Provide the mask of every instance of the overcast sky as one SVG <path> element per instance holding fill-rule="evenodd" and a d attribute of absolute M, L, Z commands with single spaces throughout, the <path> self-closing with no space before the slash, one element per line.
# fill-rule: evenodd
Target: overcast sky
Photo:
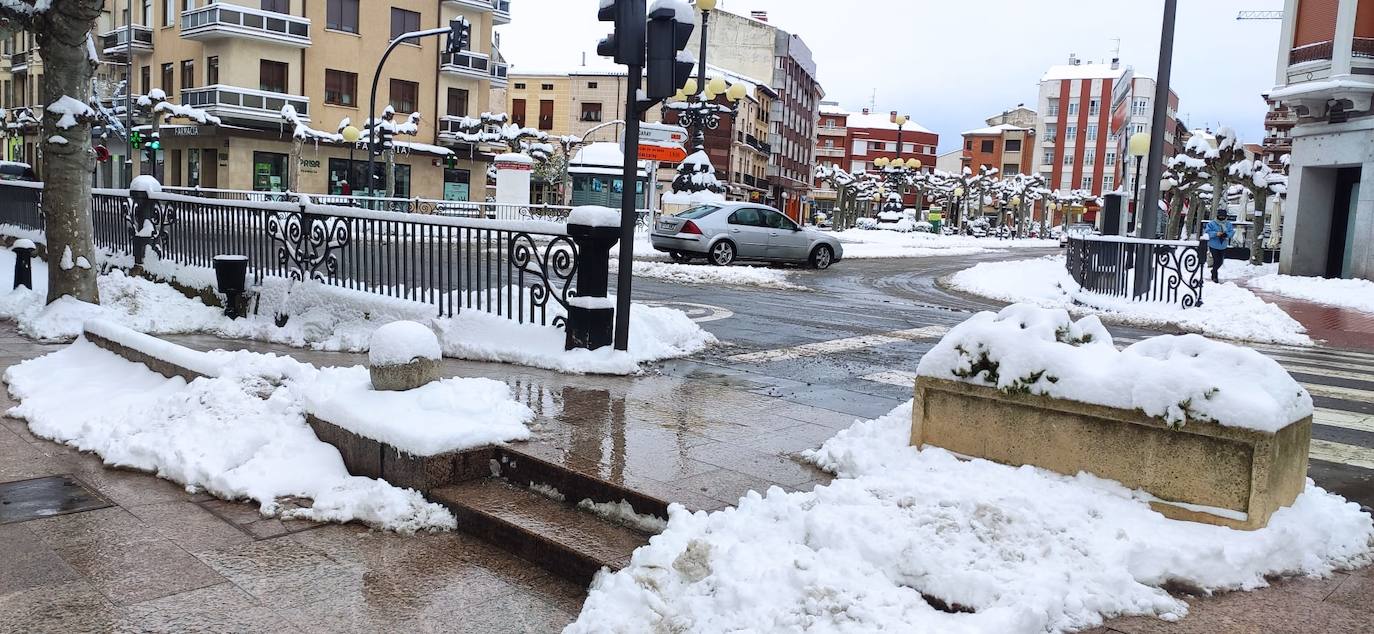
<path fill-rule="evenodd" d="M 877 111 L 899 110 L 940 135 L 941 152 L 959 147 L 959 132 L 983 126 L 983 119 L 1022 102 L 1034 107 L 1039 79 L 1049 65 L 1065 63 L 1072 52 L 1089 61 L 1110 61 L 1119 37 L 1122 62 L 1135 67 L 1137 73 L 1155 76 L 1163 0 L 849 0 L 845 2 L 814 0 L 719 0 L 718 8 L 745 15 L 754 10 L 767 10 L 772 24 L 801 36 L 813 51 L 826 98 L 857 112 L 876 98 Z M 1260 142 L 1265 105 L 1259 95 L 1273 87 L 1280 21 L 1236 21 L 1238 10 L 1282 10 L 1283 0 L 1181 0 L 1172 85 L 1180 97 L 1180 112 L 1191 127 L 1233 126 L 1245 142 Z M 578 64 L 583 51 L 593 56 L 596 42 L 608 32 L 611 24 L 596 22 L 597 0 L 514 0 L 511 24 L 500 28 L 503 55 L 518 69 Z"/>

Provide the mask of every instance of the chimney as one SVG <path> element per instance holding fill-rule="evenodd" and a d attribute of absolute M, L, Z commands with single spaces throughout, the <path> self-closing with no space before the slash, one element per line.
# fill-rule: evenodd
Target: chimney
<path fill-rule="evenodd" d="M 1113 58 L 1111 61 L 1111 70 L 1118 70 L 1120 67 L 1120 62 L 1119 58 Z"/>
<path fill-rule="evenodd" d="M 862 114 L 865 115 L 869 115 L 870 113 L 870 109 L 868 108 L 863 108 L 862 110 Z"/>
<path fill-rule="evenodd" d="M 755 10 L 756 11 L 751 11 L 751 17 L 756 20 L 763 22 L 768 22 L 768 12 Z"/>
<path fill-rule="evenodd" d="M 1070 53 L 1069 58 L 1069 65 L 1073 66 L 1077 66 L 1080 64 L 1080 60 L 1077 58 L 1076 53 Z"/>
<path fill-rule="evenodd" d="M 585 67 L 587 62 L 587 56 L 585 51 L 583 52 L 582 53 L 582 66 Z"/>

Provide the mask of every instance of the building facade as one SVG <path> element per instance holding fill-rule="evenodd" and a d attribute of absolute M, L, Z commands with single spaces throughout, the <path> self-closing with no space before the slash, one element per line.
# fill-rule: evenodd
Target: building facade
<path fill-rule="evenodd" d="M 976 173 L 983 166 L 998 170 L 1001 176 L 1033 173 L 1033 164 L 1035 129 L 1007 123 L 1001 123 L 962 133 L 964 147 L 961 157 L 961 168 L 968 168 Z"/>
<path fill-rule="evenodd" d="M 1114 181 L 1116 188 L 1132 193 L 1131 200 L 1137 198 L 1134 194 L 1141 187 L 1139 181 L 1145 177 L 1147 167 L 1141 159 L 1139 174 L 1137 179 L 1136 158 L 1129 155 L 1128 148 L 1129 139 L 1136 134 L 1151 134 L 1153 118 L 1153 107 L 1157 86 L 1156 80 L 1136 75 L 1129 66 L 1112 92 L 1112 120 L 1110 141 L 1115 144 L 1108 155 L 1117 169 Z M 1164 148 L 1162 156 L 1166 162 L 1180 152 L 1186 142 L 1178 137 L 1179 120 L 1177 114 L 1178 96 L 1171 90 L 1166 113 L 1166 126 L 1163 134 Z M 1112 189 L 1104 186 L 1104 192 Z"/>
<path fill-rule="evenodd" d="M 817 144 L 814 152 L 817 165 L 822 165 L 849 170 L 851 166 L 849 159 L 848 120 L 850 113 L 836 102 L 830 101 L 823 101 L 820 106 L 817 130 Z M 830 212 L 835 208 L 838 194 L 827 181 L 813 178 L 813 187 L 811 198 L 815 201 L 816 211 Z"/>
<path fill-rule="evenodd" d="M 767 23 L 767 15 L 756 11 L 751 18 L 717 10 L 710 13 L 707 39 L 709 63 L 741 76 L 757 78 L 775 94 L 768 112 L 769 130 L 767 144 L 770 156 L 766 174 L 769 192 L 764 202 L 776 206 L 797 222 L 810 217 L 809 193 L 812 187 L 815 162 L 814 154 L 820 102 L 824 94 L 817 78 L 816 66 L 809 48 L 799 37 Z M 686 49 L 692 51 L 699 49 L 701 29 L 695 29 Z"/>
<path fill-rule="evenodd" d="M 1280 269 L 1283 274 L 1330 277 L 1374 279 L 1374 31 L 1374 0 L 1286 0 L 1274 89 L 1267 96 L 1294 112 L 1297 123 L 1292 127 L 1288 198 L 1284 209 Z"/>
<path fill-rule="evenodd" d="M 1279 101 L 1265 96 L 1267 110 L 1265 116 L 1265 135 L 1261 148 L 1264 159 L 1271 169 L 1282 172 L 1285 168 L 1285 158 L 1291 154 L 1292 148 L 1291 131 L 1298 121 L 1297 113 L 1291 108 Z"/>
<path fill-rule="evenodd" d="M 394 193 L 399 196 L 484 200 L 487 189 L 487 166 L 495 149 L 462 143 L 453 136 L 461 119 L 491 110 L 491 90 L 505 83 L 508 68 L 493 45 L 495 27 L 510 23 L 508 0 L 394 0 L 385 3 L 362 0 L 240 0 L 233 2 L 194 0 L 135 0 L 131 16 L 124 0 L 109 0 L 97 26 L 97 48 L 115 71 L 114 83 L 126 80 L 135 99 L 160 88 L 171 103 L 192 106 L 221 119 L 222 125 L 193 124 L 183 119 L 162 126 L 158 174 L 166 185 L 330 193 L 364 190 L 367 182 L 365 142 L 350 149 L 348 143 L 312 140 L 300 147 L 292 140 L 293 127 L 283 120 L 282 107 L 289 104 L 309 127 L 333 134 L 345 120 L 360 128 L 369 117 L 370 78 L 393 37 L 404 32 L 445 27 L 459 16 L 470 23 L 470 48 L 451 55 L 443 54 L 447 36 L 430 37 L 397 46 L 384 67 L 377 89 L 377 111 L 389 105 L 403 118 L 414 112 L 421 115 L 416 135 L 398 135 Z M 5 94 L 5 107 L 36 107 L 28 87 L 40 78 L 10 68 L 14 90 Z M 97 180 L 107 185 L 128 178 L 118 168 L 119 156 Z M 134 173 L 151 173 L 138 152 L 127 152 Z M 122 106 L 122 88 L 107 95 L 112 106 Z M 29 60 L 42 54 L 30 49 L 11 53 Z M 135 112 L 135 125 L 150 123 L 146 113 Z M 387 175 L 378 173 L 371 181 L 380 189 Z M 443 159 L 456 153 L 456 167 Z"/>

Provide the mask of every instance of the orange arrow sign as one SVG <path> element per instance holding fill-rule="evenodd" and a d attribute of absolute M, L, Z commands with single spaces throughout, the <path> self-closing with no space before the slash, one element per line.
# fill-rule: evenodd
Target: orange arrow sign
<path fill-rule="evenodd" d="M 687 156 L 686 150 L 682 146 L 672 147 L 659 145 L 641 144 L 638 150 L 638 160 L 655 161 L 673 163 L 681 163 Z"/>

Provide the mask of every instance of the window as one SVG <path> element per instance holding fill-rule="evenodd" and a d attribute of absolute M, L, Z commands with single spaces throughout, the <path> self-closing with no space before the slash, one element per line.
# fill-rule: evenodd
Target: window
<path fill-rule="evenodd" d="M 985 153 L 990 153 L 994 151 L 995 141 L 988 139 L 980 141 L 980 152 Z"/>
<path fill-rule="evenodd" d="M 420 13 L 393 7 L 391 10 L 391 39 L 393 40 L 403 34 L 420 30 Z"/>
<path fill-rule="evenodd" d="M 1114 152 L 1108 152 L 1105 156 L 1104 164 L 1109 167 L 1115 166 L 1117 154 Z"/>
<path fill-rule="evenodd" d="M 1047 149 L 1043 151 L 1042 163 L 1048 165 L 1054 162 L 1054 149 Z"/>
<path fill-rule="evenodd" d="M 1100 103 L 1098 99 L 1091 99 L 1089 103 L 1089 116 L 1098 116 L 1100 113 Z"/>
<path fill-rule="evenodd" d="M 1073 125 L 1068 125 L 1070 126 L 1066 126 L 1066 132 L 1065 137 L 1070 140 L 1076 139 L 1077 133 L 1077 126 Z"/>
<path fill-rule="evenodd" d="M 884 143 L 876 141 L 870 141 L 869 144 L 869 149 L 876 152 L 884 150 Z"/>
<path fill-rule="evenodd" d="M 1083 156 L 1083 164 L 1086 166 L 1092 166 L 1095 164 L 1096 150 L 1094 149 L 1085 149 Z"/>
<path fill-rule="evenodd" d="M 215 85 L 219 83 L 219 63 L 218 56 L 212 56 L 207 58 L 207 85 Z"/>
<path fill-rule="evenodd" d="M 181 82 L 180 87 L 184 90 L 194 88 L 194 60 L 185 60 L 181 62 Z"/>
<path fill-rule="evenodd" d="M 587 87 L 589 89 L 594 90 L 598 88 L 598 82 L 588 82 Z"/>
<path fill-rule="evenodd" d="M 447 92 L 447 114 L 451 116 L 467 116 L 468 112 L 469 95 L 467 89 L 449 88 Z"/>
<path fill-rule="evenodd" d="M 1022 140 L 1018 139 L 1009 139 L 1005 141 L 1004 148 L 1005 152 L 1017 152 L 1021 151 L 1022 145 Z"/>
<path fill-rule="evenodd" d="M 1098 132 L 1098 124 L 1089 124 L 1086 129 L 1087 140 L 1092 141 L 1097 140 Z"/>
<path fill-rule="evenodd" d="M 1088 190 L 1092 188 L 1092 176 L 1083 176 L 1081 180 L 1081 189 Z"/>
<path fill-rule="evenodd" d="M 326 14 L 326 29 L 341 31 L 357 34 L 359 30 L 359 0 L 327 0 Z"/>
<path fill-rule="evenodd" d="M 1072 154 L 1066 152 L 1064 155 L 1064 159 L 1063 164 L 1067 166 L 1073 165 L 1074 161 L 1074 158 Z"/>
<path fill-rule="evenodd" d="M 582 109 L 581 121 L 586 122 L 598 122 L 602 121 L 602 103 L 593 103 L 583 102 Z"/>
<path fill-rule="evenodd" d="M 1060 102 L 1058 98 L 1050 98 L 1047 103 L 1046 116 L 1053 117 L 1059 116 Z"/>
<path fill-rule="evenodd" d="M 853 143 L 853 147 L 852 152 L 855 154 L 867 154 L 867 142 L 862 140 L 855 140 Z"/>
<path fill-rule="evenodd" d="M 261 7 L 264 11 L 268 11 L 285 14 L 290 14 L 290 0 L 261 0 Z"/>
<path fill-rule="evenodd" d="M 745 226 L 764 227 L 765 225 L 763 210 L 745 207 L 738 210 L 731 214 L 727 220 L 729 224 Z"/>
<path fill-rule="evenodd" d="M 538 124 L 539 130 L 549 130 L 553 129 L 554 110 L 554 100 L 541 100 Z"/>
<path fill-rule="evenodd" d="M 141 68 L 141 82 L 142 94 L 147 95 L 151 90 L 151 69 L 148 65 Z"/>
<path fill-rule="evenodd" d="M 1058 127 L 1056 123 L 1047 123 L 1045 130 L 1045 138 L 1052 143 L 1057 137 Z"/>
<path fill-rule="evenodd" d="M 260 90 L 272 92 L 283 93 L 287 92 L 288 74 L 288 64 L 269 60 L 260 60 Z"/>
<path fill-rule="evenodd" d="M 526 99 L 513 99 L 511 109 L 511 122 L 518 127 L 526 127 Z"/>
<path fill-rule="evenodd" d="M 1067 114 L 1071 116 L 1077 115 L 1079 112 L 1079 103 L 1076 101 L 1071 101 L 1068 105 L 1068 109 Z"/>
<path fill-rule="evenodd" d="M 965 144 L 965 150 L 971 151 L 973 142 L 971 139 L 966 139 Z"/>
<path fill-rule="evenodd" d="M 142 5 L 142 16 L 143 18 L 142 25 L 150 27 L 153 25 L 153 19 L 152 0 L 143 0 Z"/>
<path fill-rule="evenodd" d="M 390 104 L 397 112 L 412 113 L 418 109 L 418 83 L 396 79 L 390 79 Z"/>
<path fill-rule="evenodd" d="M 357 106 L 356 96 L 357 90 L 357 74 L 340 70 L 325 69 L 325 100 L 327 104 L 351 107 Z"/>
<path fill-rule="evenodd" d="M 1005 176 L 1016 175 L 1020 173 L 1019 164 L 1009 163 L 1003 165 L 999 174 Z"/>
<path fill-rule="evenodd" d="M 1149 98 L 1136 98 L 1133 103 L 1131 112 L 1132 116 L 1143 116 L 1147 114 L 1149 110 Z"/>
<path fill-rule="evenodd" d="M 1134 128 L 1135 133 L 1144 133 L 1146 126 L 1143 124 L 1136 124 Z"/>
<path fill-rule="evenodd" d="M 541 84 L 541 91 L 550 91 L 554 90 L 554 84 L 548 83 Z"/>
<path fill-rule="evenodd" d="M 195 8 L 195 0 L 182 0 L 182 11 L 188 11 Z"/>
<path fill-rule="evenodd" d="M 166 27 L 174 25 L 174 18 L 176 14 L 175 5 L 175 0 L 164 0 L 163 17 L 162 26 Z"/>
<path fill-rule="evenodd" d="M 525 90 L 526 88 L 526 84 L 522 82 L 518 82 L 514 83 L 514 89 L 519 90 Z"/>
<path fill-rule="evenodd" d="M 1104 176 L 1103 183 L 1103 187 L 1105 191 L 1110 191 L 1115 189 L 1114 184 L 1115 186 L 1114 176 L 1110 174 Z"/>
<path fill-rule="evenodd" d="M 164 63 L 161 67 L 161 82 L 160 86 L 168 95 L 169 101 L 174 89 L 174 63 Z"/>

